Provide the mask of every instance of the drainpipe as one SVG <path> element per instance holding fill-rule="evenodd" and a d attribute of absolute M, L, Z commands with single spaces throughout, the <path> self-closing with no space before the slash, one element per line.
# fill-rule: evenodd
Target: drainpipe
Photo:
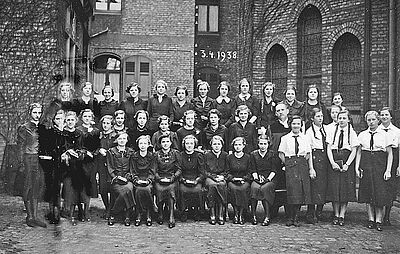
<path fill-rule="evenodd" d="M 397 0 L 390 0 L 389 19 L 389 90 L 388 96 L 389 98 L 389 104 L 388 106 L 392 109 L 396 109 L 394 108 L 398 105 L 395 105 L 396 91 L 396 20 L 396 13 L 395 8 L 396 10 L 395 1 Z"/>
<path fill-rule="evenodd" d="M 371 9 L 371 0 L 365 0 L 365 4 L 364 13 L 365 17 L 364 22 L 364 35 L 365 39 L 364 54 L 364 71 L 363 75 L 364 81 L 363 79 L 364 92 L 363 107 L 364 113 L 368 111 L 370 108 L 371 101 L 370 100 L 371 89 L 370 82 L 371 56 L 370 58 L 371 48 L 371 24 L 372 20 Z"/>

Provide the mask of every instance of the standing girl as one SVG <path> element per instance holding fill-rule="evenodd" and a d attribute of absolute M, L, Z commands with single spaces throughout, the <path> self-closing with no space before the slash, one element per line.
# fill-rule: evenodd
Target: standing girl
<path fill-rule="evenodd" d="M 295 87 L 296 86 L 288 85 L 285 92 L 285 98 L 284 103 L 286 104 L 288 111 L 289 109 L 288 118 L 290 119 L 295 115 L 296 115 L 300 116 L 303 110 L 304 104 L 304 102 L 301 102 L 296 99 L 296 97 L 297 91 Z"/>
<path fill-rule="evenodd" d="M 316 172 L 316 177 L 311 180 L 311 200 L 312 204 L 308 206 L 307 215 L 307 221 L 313 224 L 320 220 L 322 212 L 323 206 L 326 200 L 327 183 L 327 169 L 329 161 L 327 155 L 327 147 L 326 138 L 327 136 L 325 128 L 323 124 L 323 115 L 322 111 L 318 108 L 314 108 L 311 117 L 313 121 L 310 128 L 307 129 L 306 134 L 308 141 L 311 146 L 312 152 L 311 154 L 313 158 L 313 166 Z"/>
<path fill-rule="evenodd" d="M 263 93 L 263 98 L 261 102 L 260 115 L 260 117 L 258 123 L 258 128 L 259 126 L 261 128 L 261 132 L 264 134 L 270 135 L 270 131 L 266 131 L 270 129 L 270 125 L 274 123 L 274 122 L 277 118 L 275 110 L 275 108 L 278 102 L 274 100 L 273 96 L 275 88 L 275 84 L 271 82 L 267 82 L 263 85 L 262 89 Z"/>
<path fill-rule="evenodd" d="M 229 195 L 234 211 L 234 218 L 233 223 L 243 225 L 244 223 L 243 211 L 247 208 L 249 204 L 250 188 L 250 166 L 251 166 L 249 154 L 244 153 L 244 149 L 246 145 L 246 140 L 242 137 L 237 137 L 232 140 L 233 153 L 227 156 L 227 176 Z"/>
<path fill-rule="evenodd" d="M 144 110 L 139 110 L 136 112 L 135 119 L 136 123 L 135 127 L 132 128 L 134 129 L 128 129 L 127 131 L 129 139 L 127 145 L 132 148 L 136 151 L 140 150 L 139 149 L 137 141 L 138 137 L 142 136 L 151 135 L 151 131 L 149 130 L 147 126 L 148 118 L 148 113 Z"/>
<path fill-rule="evenodd" d="M 237 137 L 243 137 L 246 141 L 247 146 L 244 148 L 245 153 L 249 153 L 255 150 L 257 146 L 257 130 L 255 124 L 251 123 L 248 118 L 251 118 L 251 112 L 249 108 L 245 105 L 240 105 L 236 111 L 236 116 L 239 118 L 239 122 L 233 123 L 230 127 L 228 136 L 231 143 Z"/>
<path fill-rule="evenodd" d="M 68 82 L 63 82 L 59 84 L 58 95 L 57 97 L 59 102 L 61 102 L 61 106 L 65 113 L 66 112 L 72 110 L 73 110 L 73 106 L 72 99 L 74 91 L 72 84 Z"/>
<path fill-rule="evenodd" d="M 173 113 L 173 105 L 172 100 L 166 93 L 168 87 L 166 82 L 162 80 L 158 80 L 153 88 L 156 92 L 153 97 L 149 99 L 148 103 L 147 110 L 149 114 L 149 120 L 148 127 L 152 135 L 153 133 L 157 131 L 158 127 L 158 117 L 162 115 L 166 115 L 170 118 L 170 122 L 172 122 L 174 118 Z"/>
<path fill-rule="evenodd" d="M 113 115 L 114 113 L 118 108 L 118 103 L 117 101 L 113 99 L 114 93 L 112 86 L 108 85 L 109 86 L 104 86 L 102 90 L 102 95 L 104 96 L 104 100 L 99 102 L 99 117 L 101 118 L 106 115 Z"/>
<path fill-rule="evenodd" d="M 211 138 L 217 135 L 223 138 L 224 142 L 226 142 L 228 137 L 228 130 L 225 126 L 220 124 L 220 119 L 221 115 L 219 111 L 216 109 L 211 109 L 208 114 L 209 119 L 209 123 L 205 129 L 204 130 L 204 149 L 207 150 L 211 150 Z M 224 150 L 226 150 L 225 148 L 224 146 Z"/>
<path fill-rule="evenodd" d="M 305 135 L 301 133 L 302 124 L 302 120 L 300 116 L 293 116 L 290 126 L 292 131 L 281 138 L 281 142 L 278 149 L 279 153 L 279 157 L 285 165 L 286 185 L 287 190 L 288 216 L 289 218 L 286 224 L 288 226 L 299 226 L 298 217 L 298 212 L 301 206 L 305 204 L 307 205 L 311 203 L 310 178 L 314 179 L 316 174 L 313 165 L 313 159 L 311 155 L 311 147 Z"/>
<path fill-rule="evenodd" d="M 311 125 L 313 121 L 311 116 L 313 113 L 313 108 L 317 108 L 321 110 L 324 118 L 323 119 L 323 123 L 327 125 L 330 121 L 327 109 L 325 105 L 320 99 L 320 92 L 317 86 L 315 85 L 309 85 L 308 89 L 307 90 L 307 99 L 304 106 L 302 114 L 303 118 L 305 122 L 305 129 L 308 129 Z"/>
<path fill-rule="evenodd" d="M 99 105 L 97 99 L 93 97 L 93 84 L 89 82 L 86 82 L 81 85 L 82 96 L 79 98 L 75 98 L 73 101 L 73 108 L 77 115 L 80 115 L 82 110 L 86 109 L 90 109 L 93 113 L 96 118 L 99 117 Z"/>
<path fill-rule="evenodd" d="M 126 113 L 126 120 L 125 124 L 128 128 L 132 129 L 136 126 L 135 120 L 135 116 L 137 111 L 142 110 L 146 110 L 147 108 L 147 102 L 140 98 L 141 87 L 140 87 L 138 83 L 132 82 L 127 86 L 126 91 L 129 94 L 125 101 L 122 101 L 119 106 L 119 109 Z"/>
<path fill-rule="evenodd" d="M 241 105 L 246 105 L 250 111 L 251 113 L 251 118 L 249 118 L 249 122 L 255 124 L 257 119 L 259 116 L 260 107 L 258 99 L 250 94 L 251 87 L 250 84 L 246 78 L 243 78 L 240 82 L 239 84 L 240 92 L 235 98 L 235 103 L 236 109 Z"/>
<path fill-rule="evenodd" d="M 235 109 L 236 109 L 235 101 L 228 97 L 228 93 L 229 93 L 231 89 L 231 85 L 226 81 L 222 81 L 217 88 L 219 92 L 219 96 L 213 101 L 212 106 L 213 109 L 217 109 L 220 113 L 221 114 L 220 119 L 220 124 L 225 126 L 227 128 L 235 121 L 234 118 Z"/>
<path fill-rule="evenodd" d="M 368 111 L 365 115 L 365 119 L 369 127 L 367 130 L 361 132 L 358 137 L 360 142 L 360 146 L 357 150 L 356 165 L 355 169 L 358 177 L 360 178 L 360 183 L 358 201 L 367 205 L 367 210 L 369 221 L 367 227 L 371 229 L 375 226 L 378 231 L 382 231 L 383 207 L 391 203 L 392 199 L 392 196 L 389 191 L 388 181 L 391 177 L 391 171 L 393 159 L 392 149 L 392 145 L 395 145 L 393 141 L 399 142 L 388 135 L 390 134 L 378 128 L 379 120 L 377 111 Z"/>
<path fill-rule="evenodd" d="M 175 102 L 174 100 L 173 106 L 173 110 L 174 118 L 171 127 L 171 131 L 175 132 L 181 127 L 184 125 L 184 113 L 188 110 L 193 110 L 194 108 L 192 103 L 188 101 L 187 102 L 187 97 L 189 94 L 186 86 L 177 86 L 175 91 L 175 95 L 177 98 Z"/>
<path fill-rule="evenodd" d="M 207 115 L 210 109 L 212 108 L 213 100 L 212 98 L 208 97 L 208 93 L 210 90 L 210 86 L 207 82 L 203 81 L 198 84 L 197 88 L 198 90 L 199 96 L 196 97 L 192 99 L 192 103 L 194 107 L 194 111 L 196 112 L 196 119 L 195 124 L 196 128 L 201 129 L 201 130 L 205 128 L 208 122 L 208 118 Z"/>
<path fill-rule="evenodd" d="M 178 150 L 180 146 L 179 143 L 177 134 L 174 132 L 170 131 L 170 121 L 169 117 L 163 115 L 159 117 L 158 121 L 159 125 L 159 130 L 153 134 L 151 141 L 153 145 L 155 151 L 157 151 L 161 149 L 161 145 L 159 144 L 158 139 L 163 135 L 169 135 L 171 138 L 172 143 L 171 147 Z"/>
<path fill-rule="evenodd" d="M 191 110 L 189 110 L 185 112 L 184 117 L 184 126 L 179 129 L 176 133 L 178 138 L 178 144 L 180 148 L 179 150 L 183 151 L 182 150 L 181 143 L 182 145 L 183 138 L 189 135 L 191 135 L 195 136 L 198 140 L 198 149 L 202 149 L 204 137 L 204 134 L 199 128 L 195 127 L 195 123 L 196 115 L 195 111 Z"/>
<path fill-rule="evenodd" d="M 113 131 L 118 134 L 121 133 L 127 133 L 128 129 L 126 125 L 125 124 L 125 117 L 126 115 L 124 111 L 122 110 L 117 110 L 114 114 L 114 122 Z"/>
<path fill-rule="evenodd" d="M 359 143 L 356 133 L 352 128 L 349 122 L 349 114 L 347 110 L 343 110 L 338 113 L 338 123 L 335 128 L 335 130 L 328 133 L 327 142 L 327 154 L 329 159 L 330 165 L 328 169 L 328 182 L 326 200 L 332 202 L 334 212 L 333 225 L 337 225 L 344 226 L 344 220 L 348 202 L 353 202 L 357 201 L 356 196 L 356 183 L 354 165 L 353 161 L 356 155 L 357 147 Z"/>

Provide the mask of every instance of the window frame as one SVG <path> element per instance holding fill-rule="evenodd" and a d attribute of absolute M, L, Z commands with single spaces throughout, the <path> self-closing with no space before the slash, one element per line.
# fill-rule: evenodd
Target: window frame
<path fill-rule="evenodd" d="M 201 1 L 196 2 L 196 30 L 198 35 L 219 35 L 220 31 L 220 5 L 219 1 L 205 0 Z M 216 28 L 217 26 L 217 31 L 210 31 L 210 23 L 211 25 L 210 18 L 210 6 L 217 7 L 217 13 L 216 17 L 217 19 L 217 23 Z M 207 11 L 206 16 L 206 31 L 201 31 L 199 30 L 200 22 L 200 6 L 206 6 Z"/>
<path fill-rule="evenodd" d="M 122 0 L 120 0 L 120 9 L 118 10 L 110 10 L 110 8 L 111 0 L 106 0 L 107 2 L 107 9 L 97 9 L 97 0 L 95 3 L 94 10 L 94 14 L 103 14 L 116 15 L 120 15 L 122 11 Z"/>

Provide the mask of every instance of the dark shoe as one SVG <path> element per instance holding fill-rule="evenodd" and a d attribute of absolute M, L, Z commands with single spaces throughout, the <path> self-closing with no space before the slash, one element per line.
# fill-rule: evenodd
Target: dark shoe
<path fill-rule="evenodd" d="M 125 218 L 124 223 L 125 226 L 130 226 L 131 225 L 130 218 Z"/>
<path fill-rule="evenodd" d="M 367 228 L 372 229 L 374 228 L 375 224 L 375 222 L 373 221 L 368 221 Z"/>
<path fill-rule="evenodd" d="M 212 225 L 216 225 L 216 218 L 214 217 L 212 217 L 209 219 L 209 223 Z"/>
<path fill-rule="evenodd" d="M 113 216 L 110 216 L 108 219 L 108 225 L 110 226 L 114 225 L 114 220 L 115 220 Z"/>
<path fill-rule="evenodd" d="M 147 218 L 146 221 L 146 225 L 148 226 L 152 226 L 152 222 L 151 218 Z"/>
<path fill-rule="evenodd" d="M 219 218 L 218 221 L 219 226 L 220 225 L 224 225 L 225 223 L 225 222 L 223 218 Z"/>
<path fill-rule="evenodd" d="M 344 226 L 345 225 L 344 218 L 343 217 L 339 217 L 339 220 L 338 225 L 340 226 Z"/>
<path fill-rule="evenodd" d="M 186 222 L 188 217 L 187 213 L 189 212 L 185 211 L 184 211 L 181 216 L 181 220 L 182 222 Z"/>
<path fill-rule="evenodd" d="M 71 221 L 72 226 L 76 226 L 77 225 L 77 221 L 74 216 L 73 218 L 72 216 Z"/>
<path fill-rule="evenodd" d="M 35 227 L 38 225 L 36 225 L 34 220 L 30 218 L 27 217 L 26 220 L 26 224 L 30 227 Z"/>
<path fill-rule="evenodd" d="M 333 225 L 338 225 L 339 223 L 339 217 L 334 216 L 332 222 Z"/>
<path fill-rule="evenodd" d="M 287 225 L 289 227 L 294 225 L 294 223 L 293 219 L 288 219 L 286 223 L 286 227 Z"/>
<path fill-rule="evenodd" d="M 236 213 L 235 217 L 234 215 L 233 224 L 238 224 L 239 222 L 239 217 Z"/>
<path fill-rule="evenodd" d="M 252 223 L 253 225 L 257 225 L 257 220 L 256 216 L 253 216 L 252 219 Z"/>
<path fill-rule="evenodd" d="M 46 223 L 43 222 L 37 219 L 34 219 L 34 224 L 39 227 L 46 228 L 47 228 L 47 227 Z"/>
<path fill-rule="evenodd" d="M 382 223 L 377 222 L 376 225 L 377 232 L 378 231 L 382 231 L 383 230 L 382 227 Z"/>
<path fill-rule="evenodd" d="M 262 226 L 268 226 L 270 224 L 270 220 L 267 218 L 266 217 L 262 223 Z"/>
<path fill-rule="evenodd" d="M 174 228 L 175 226 L 175 221 L 170 221 L 168 224 L 169 229 L 170 228 Z"/>
<path fill-rule="evenodd" d="M 140 219 L 136 219 L 134 225 L 136 226 L 140 226 L 141 222 L 141 220 Z"/>
<path fill-rule="evenodd" d="M 162 210 L 161 213 L 160 211 L 157 219 L 157 223 L 160 225 L 164 224 L 163 223 L 163 219 Z"/>
<path fill-rule="evenodd" d="M 239 223 L 240 225 L 244 225 L 245 223 L 243 216 L 239 216 Z"/>

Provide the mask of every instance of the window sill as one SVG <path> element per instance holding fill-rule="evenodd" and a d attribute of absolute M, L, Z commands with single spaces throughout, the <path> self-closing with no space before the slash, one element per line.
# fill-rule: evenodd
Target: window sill
<path fill-rule="evenodd" d="M 197 35 L 200 36 L 206 36 L 215 37 L 219 37 L 220 35 L 220 33 L 218 32 L 213 33 L 209 32 L 198 32 Z"/>
<path fill-rule="evenodd" d="M 113 15 L 118 16 L 122 15 L 122 11 L 113 11 L 99 10 L 95 10 L 94 13 L 94 15 Z"/>

